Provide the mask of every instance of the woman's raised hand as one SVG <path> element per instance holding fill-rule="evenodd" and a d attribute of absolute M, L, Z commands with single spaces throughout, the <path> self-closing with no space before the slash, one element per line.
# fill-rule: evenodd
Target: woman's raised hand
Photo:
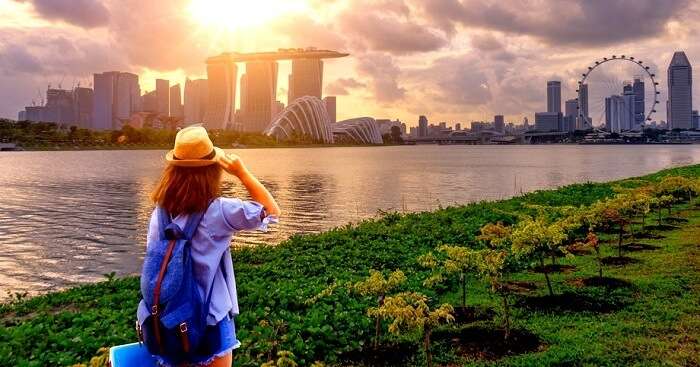
<path fill-rule="evenodd" d="M 247 172 L 247 169 L 244 164 L 241 158 L 235 154 L 231 153 L 227 153 L 219 159 L 219 163 L 225 171 L 240 178 L 243 174 Z"/>

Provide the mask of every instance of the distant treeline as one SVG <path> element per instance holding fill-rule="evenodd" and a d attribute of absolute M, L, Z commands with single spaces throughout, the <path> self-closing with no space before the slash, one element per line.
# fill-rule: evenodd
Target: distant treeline
<path fill-rule="evenodd" d="M 25 149 L 86 148 L 165 148 L 172 145 L 177 131 L 172 129 L 136 128 L 126 125 L 118 130 L 99 131 L 45 122 L 14 121 L 0 118 L 0 143 L 14 143 Z M 311 145 L 317 142 L 301 137 L 282 143 L 271 137 L 257 133 L 247 133 L 228 130 L 209 130 L 212 141 L 218 146 L 225 148 L 237 146 L 278 146 Z"/>

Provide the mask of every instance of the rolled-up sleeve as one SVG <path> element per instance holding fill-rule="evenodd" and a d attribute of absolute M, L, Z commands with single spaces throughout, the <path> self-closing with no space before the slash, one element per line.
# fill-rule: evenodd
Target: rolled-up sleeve
<path fill-rule="evenodd" d="M 233 198 L 221 198 L 221 212 L 225 223 L 234 231 L 249 230 L 256 230 L 266 231 L 269 224 L 277 223 L 277 218 L 273 216 L 267 215 L 262 205 L 254 201 L 245 201 Z"/>

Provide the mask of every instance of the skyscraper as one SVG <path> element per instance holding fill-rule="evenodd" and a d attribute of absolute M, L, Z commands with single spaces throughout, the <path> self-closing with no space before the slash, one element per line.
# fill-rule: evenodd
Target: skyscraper
<path fill-rule="evenodd" d="M 632 89 L 635 96 L 634 101 L 634 118 L 636 127 L 641 127 L 645 122 L 646 117 L 645 112 L 645 84 L 643 80 L 639 78 L 635 78 L 633 84 Z"/>
<path fill-rule="evenodd" d="M 634 110 L 634 93 L 630 88 L 623 93 L 623 95 L 615 95 L 605 98 L 605 116 L 606 130 L 614 133 L 618 133 L 635 129 Z"/>
<path fill-rule="evenodd" d="M 504 116 L 502 115 L 495 115 L 494 118 L 494 126 L 495 130 L 501 133 L 505 133 L 505 127 Z"/>
<path fill-rule="evenodd" d="M 237 67 L 234 61 L 228 60 L 211 59 L 207 60 L 208 100 L 206 112 L 204 121 L 207 128 L 212 129 L 224 129 L 233 126 L 234 122 L 237 78 Z"/>
<path fill-rule="evenodd" d="M 323 99 L 325 104 L 328 115 L 331 123 L 336 123 L 337 121 L 336 101 L 336 97 L 334 96 L 328 96 Z"/>
<path fill-rule="evenodd" d="M 107 72 L 99 74 L 94 74 L 93 86 L 94 90 L 94 94 L 92 118 L 92 128 L 98 130 L 109 130 L 114 128 L 114 98 L 119 72 Z"/>
<path fill-rule="evenodd" d="M 80 128 L 91 128 L 94 96 L 93 88 L 77 87 L 73 91 L 73 109 L 76 126 Z"/>
<path fill-rule="evenodd" d="M 322 98 L 323 72 L 323 61 L 320 59 L 296 59 L 292 61 L 292 72 L 289 77 L 289 84 L 288 105 L 298 98 L 305 96 L 313 96 L 318 98 Z"/>
<path fill-rule="evenodd" d="M 208 83 L 207 79 L 201 79 L 193 80 L 187 79 L 185 84 L 184 95 L 184 113 L 185 123 L 189 124 L 196 123 L 202 123 L 205 117 L 208 95 Z"/>
<path fill-rule="evenodd" d="M 141 107 L 140 104 L 140 88 L 138 75 L 124 72 L 121 72 L 116 75 L 115 81 L 116 81 L 114 98 L 113 102 L 114 110 L 113 114 L 115 119 L 115 121 L 128 120 L 134 112 L 140 111 Z"/>
<path fill-rule="evenodd" d="M 170 91 L 169 84 L 169 80 L 160 79 L 156 79 L 156 88 L 157 108 L 157 112 L 161 115 L 166 116 L 170 116 L 170 97 L 169 93 Z"/>
<path fill-rule="evenodd" d="M 428 136 L 428 120 L 426 116 L 421 115 L 420 117 L 419 115 L 418 128 L 418 137 L 424 137 Z"/>
<path fill-rule="evenodd" d="M 252 61 L 246 63 L 246 88 L 242 92 L 242 99 L 245 99 L 246 108 L 242 111 L 243 121 L 236 122 L 235 127 L 238 130 L 250 132 L 261 132 L 265 130 L 271 122 L 273 106 L 276 100 L 277 81 L 278 71 L 278 63 L 274 61 Z"/>
<path fill-rule="evenodd" d="M 142 109 L 144 112 L 157 113 L 158 111 L 158 103 L 156 91 L 152 91 L 147 93 L 142 96 Z"/>
<path fill-rule="evenodd" d="M 668 90 L 667 113 L 667 119 L 671 129 L 690 129 L 692 126 L 692 67 L 687 57 L 683 51 L 674 52 L 674 54 L 668 68 Z"/>
<path fill-rule="evenodd" d="M 547 81 L 547 112 L 561 113 L 561 81 Z"/>
<path fill-rule="evenodd" d="M 579 85 L 578 102 L 579 109 L 576 120 L 576 129 L 580 130 L 584 130 L 588 129 L 592 127 L 592 123 L 589 115 L 588 90 L 588 85 L 586 84 Z"/>
<path fill-rule="evenodd" d="M 183 109 L 181 95 L 181 89 L 179 83 L 170 87 L 169 95 L 170 95 L 169 101 L 170 107 L 170 116 L 179 118 L 183 118 Z"/>
<path fill-rule="evenodd" d="M 565 111 L 563 123 L 563 131 L 570 131 L 568 132 L 574 131 L 578 128 L 577 123 L 579 115 L 578 103 L 578 99 L 570 99 L 565 101 Z"/>

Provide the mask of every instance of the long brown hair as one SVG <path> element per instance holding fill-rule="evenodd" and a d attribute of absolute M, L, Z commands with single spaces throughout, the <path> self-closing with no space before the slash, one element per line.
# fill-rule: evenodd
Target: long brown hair
<path fill-rule="evenodd" d="M 176 216 L 180 214 L 186 214 L 205 211 L 210 201 L 220 195 L 221 191 L 221 184 L 222 168 L 217 164 L 201 167 L 187 167 L 168 165 L 164 170 L 159 182 L 151 194 L 151 198 L 154 203 L 166 209 L 171 215 Z"/>

